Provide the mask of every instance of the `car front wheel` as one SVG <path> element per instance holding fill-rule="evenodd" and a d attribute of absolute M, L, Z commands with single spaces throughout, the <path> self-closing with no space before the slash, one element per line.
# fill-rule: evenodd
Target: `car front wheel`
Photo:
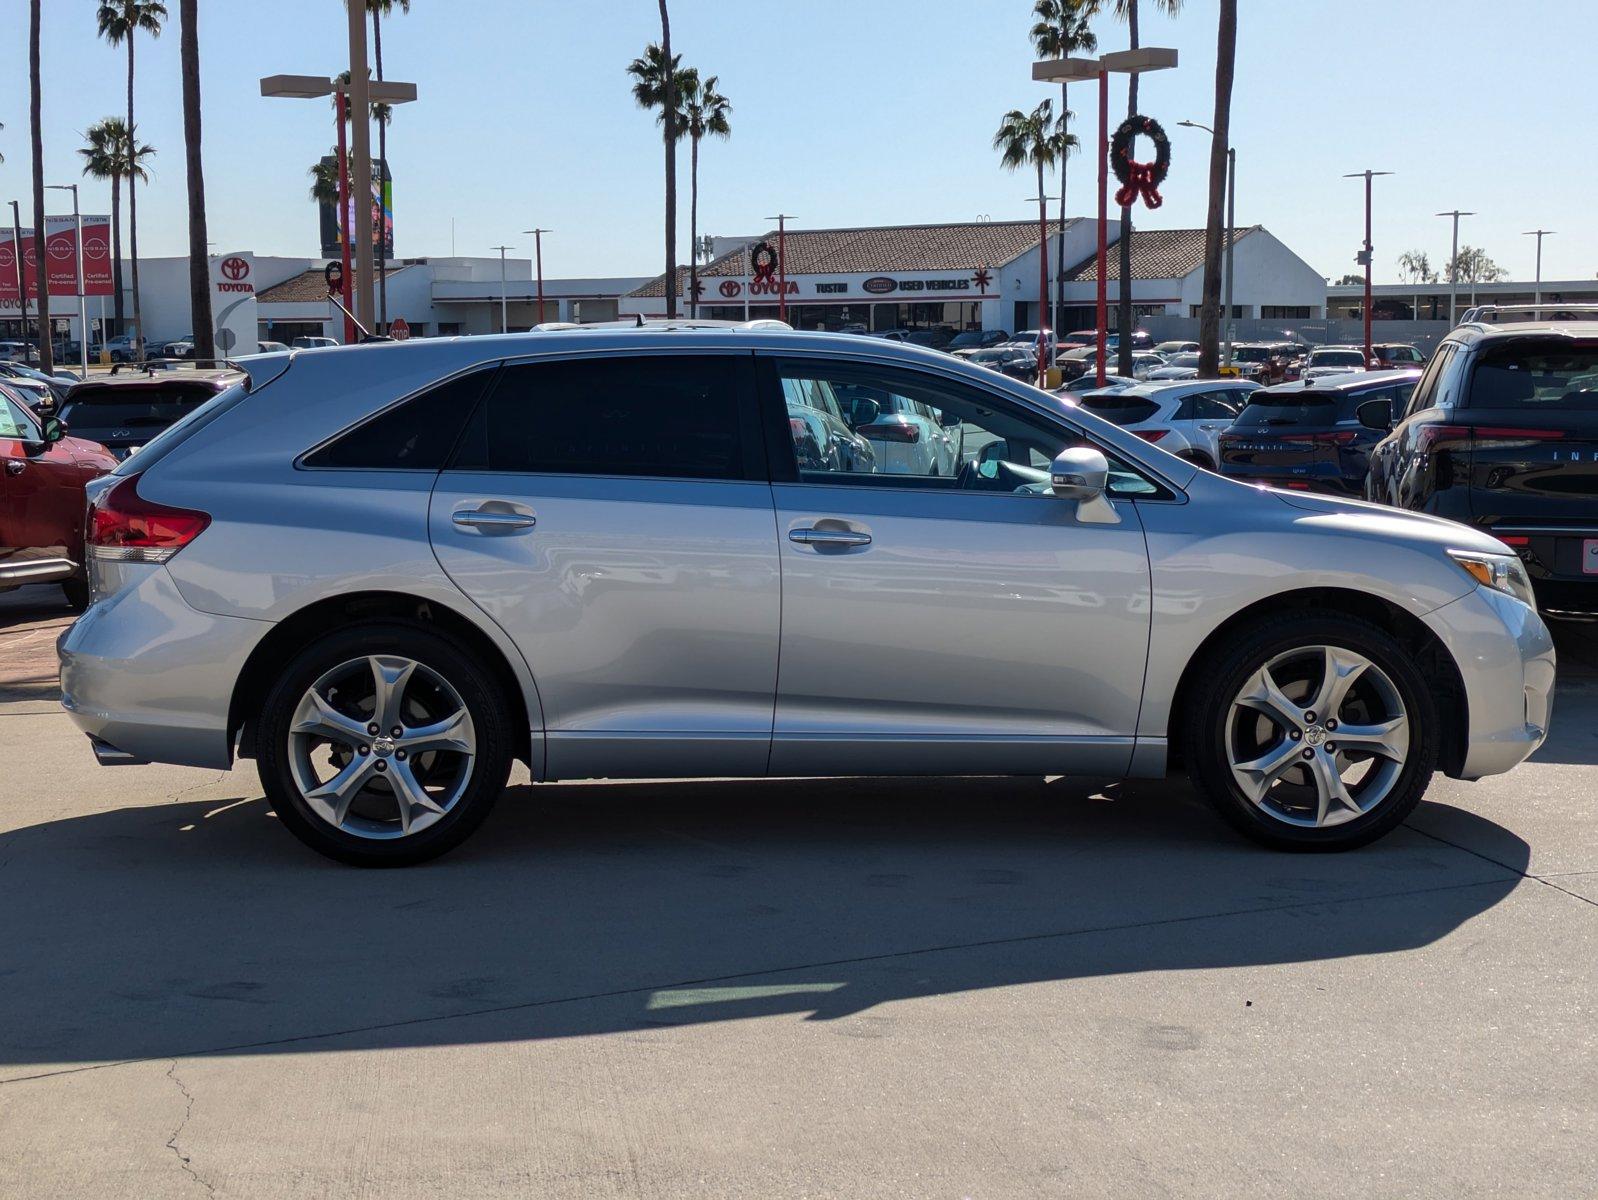
<path fill-rule="evenodd" d="M 498 685 L 481 663 L 426 627 L 395 623 L 341 631 L 313 643 L 291 660 L 265 698 L 257 730 L 258 770 L 269 801 L 282 823 L 305 843 L 324 855 L 362 867 L 408 865 L 435 857 L 460 844 L 482 821 L 506 784 L 514 737 Z"/>
<path fill-rule="evenodd" d="M 1203 681 L 1186 724 L 1186 756 L 1196 784 L 1227 821 L 1250 838 L 1277 849 L 1340 851 L 1368 843 L 1398 826 L 1415 807 L 1429 784 L 1438 758 L 1439 722 L 1428 684 L 1413 663 L 1414 655 L 1382 628 L 1343 613 L 1311 611 L 1266 620 L 1218 649 L 1196 677 Z"/>

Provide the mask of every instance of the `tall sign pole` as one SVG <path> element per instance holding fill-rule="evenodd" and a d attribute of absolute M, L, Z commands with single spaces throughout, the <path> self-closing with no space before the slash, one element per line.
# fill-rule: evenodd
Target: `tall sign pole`
<path fill-rule="evenodd" d="M 535 263 L 536 277 L 537 319 L 535 324 L 545 322 L 543 278 L 541 255 L 541 234 L 547 232 L 554 232 L 550 229 L 536 228 L 531 230 L 523 231 L 523 235 L 532 234 L 535 238 Z"/>
<path fill-rule="evenodd" d="M 1476 215 L 1475 213 L 1455 209 L 1451 211 L 1438 213 L 1435 216 L 1452 218 L 1452 253 L 1446 268 L 1449 278 L 1449 296 L 1450 304 L 1448 320 L 1451 328 L 1457 320 L 1457 286 L 1459 243 L 1459 221 L 1462 216 Z"/>
<path fill-rule="evenodd" d="M 1374 177 L 1393 174 L 1387 171 L 1368 170 L 1346 174 L 1344 178 L 1363 178 L 1365 187 L 1365 225 L 1364 248 L 1355 260 L 1363 265 L 1365 270 L 1363 308 L 1363 348 L 1367 367 L 1370 363 L 1372 350 L 1373 262 L 1372 223 L 1372 181 Z"/>
<path fill-rule="evenodd" d="M 352 194 L 350 184 L 346 128 L 346 119 L 348 112 L 348 95 L 342 91 L 335 91 L 333 98 L 337 117 L 338 190 L 338 223 L 341 257 L 340 289 L 343 298 L 344 320 L 344 344 L 352 344 L 356 341 L 355 324 L 352 316 L 351 229 L 350 214 Z"/>
<path fill-rule="evenodd" d="M 1543 238 L 1557 232 L 1540 228 L 1535 230 L 1525 232 L 1523 236 L 1535 236 L 1537 240 L 1535 273 L 1534 298 L 1534 304 L 1541 306 L 1541 266 Z M 1539 315 L 1534 311 L 1534 319 Z"/>
<path fill-rule="evenodd" d="M 358 215 L 353 219 L 355 242 L 354 314 L 360 326 L 371 329 L 374 321 L 373 299 L 374 261 L 370 141 L 370 107 L 366 31 L 367 4 L 348 3 L 347 7 L 349 23 L 350 79 L 350 118 L 352 125 L 353 176 L 352 191 L 358 206 Z"/>
<path fill-rule="evenodd" d="M 778 320 L 787 321 L 786 304 L 785 250 L 785 221 L 792 218 L 791 214 L 780 213 L 766 219 L 778 221 L 778 248 L 777 257 L 779 309 Z"/>

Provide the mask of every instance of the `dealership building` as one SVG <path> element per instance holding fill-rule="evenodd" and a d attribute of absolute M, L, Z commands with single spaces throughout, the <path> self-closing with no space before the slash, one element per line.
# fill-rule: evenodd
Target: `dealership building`
<path fill-rule="evenodd" d="M 1038 327 L 1039 229 L 1037 222 L 982 222 L 769 232 L 759 237 L 720 240 L 717 256 L 699 269 L 699 316 L 735 320 L 778 316 L 780 289 L 789 323 L 804 329 L 987 329 L 1013 331 Z M 1326 299 L 1325 279 L 1261 226 L 1238 229 L 1235 242 L 1234 314 L 1238 317 L 1290 320 L 1322 316 Z M 1133 238 L 1131 293 L 1136 316 L 1196 316 L 1201 302 L 1204 230 L 1138 229 Z M 1050 306 L 1063 279 L 1064 305 L 1059 323 L 1066 329 L 1091 327 L 1095 323 L 1097 220 L 1067 218 L 1062 235 L 1058 221 L 1048 224 Z M 665 277 L 660 275 L 621 299 L 621 315 L 663 316 L 665 312 Z M 1109 222 L 1111 322 L 1119 299 L 1118 256 L 1119 220 Z M 679 311 L 687 311 L 691 277 L 686 267 L 680 270 Z"/>

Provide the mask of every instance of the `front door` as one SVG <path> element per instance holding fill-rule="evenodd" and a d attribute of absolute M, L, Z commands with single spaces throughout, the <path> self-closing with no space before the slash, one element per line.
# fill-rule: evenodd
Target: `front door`
<path fill-rule="evenodd" d="M 21 403 L 0 394 L 0 582 L 56 578 L 67 572 L 66 562 L 77 562 L 82 550 L 85 476 L 64 441 L 45 446 L 40 425 Z"/>
<path fill-rule="evenodd" d="M 454 582 L 516 641 L 530 665 L 545 717 L 546 776 L 564 778 L 765 774 L 770 742 L 779 635 L 780 585 L 773 512 L 753 396 L 751 355 L 731 353 L 591 357 L 508 365 L 485 397 L 433 493 L 429 521 L 435 553 Z"/>
<path fill-rule="evenodd" d="M 956 443 L 955 472 L 934 474 L 909 454 L 889 459 L 874 473 L 802 468 L 796 458 L 772 464 L 783 581 L 782 643 L 771 773 L 1122 773 L 1131 761 L 1150 627 L 1150 577 L 1145 542 L 1133 494 L 1157 496 L 1161 487 L 1123 469 L 1114 475 L 1123 498 L 1112 500 L 1115 523 L 1094 523 L 1048 489 L 1048 464 L 1073 436 L 1069 427 L 981 388 L 930 372 L 796 355 L 762 361 L 762 394 L 770 422 L 780 421 L 783 387 L 818 387 L 900 397 L 924 405 Z"/>

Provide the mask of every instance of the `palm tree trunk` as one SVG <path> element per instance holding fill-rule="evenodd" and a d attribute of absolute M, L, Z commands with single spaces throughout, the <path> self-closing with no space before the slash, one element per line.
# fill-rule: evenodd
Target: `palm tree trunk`
<path fill-rule="evenodd" d="M 689 302 L 690 314 L 697 318 L 698 290 L 697 257 L 698 248 L 697 237 L 697 170 L 700 138 L 696 136 L 691 138 L 691 194 L 690 217 L 690 279 Z"/>
<path fill-rule="evenodd" d="M 1132 243 L 1131 204 L 1121 208 L 1122 231 L 1119 246 L 1119 280 L 1117 318 L 1119 334 L 1118 373 L 1129 378 L 1133 375 L 1132 317 Z M 1138 0 L 1129 0 L 1127 13 L 1130 49 L 1137 50 L 1140 45 Z M 1129 76 L 1128 118 L 1136 115 L 1138 103 L 1139 77 L 1134 73 Z"/>
<path fill-rule="evenodd" d="M 675 153 L 677 137 L 675 115 L 677 100 L 675 92 L 675 73 L 673 69 L 667 0 L 658 0 L 662 29 L 662 52 L 664 64 L 664 88 L 665 194 L 666 316 L 671 317 L 677 316 L 677 269 L 675 239 L 676 201 Z"/>
<path fill-rule="evenodd" d="M 41 0 L 31 0 L 29 44 L 32 171 L 32 186 L 34 206 L 34 244 L 37 269 L 39 348 L 40 369 L 48 374 L 53 370 L 53 342 L 50 324 L 48 287 L 48 261 L 45 250 L 45 226 L 41 97 L 41 59 L 40 48 Z"/>
<path fill-rule="evenodd" d="M 144 358 L 142 310 L 139 282 L 136 203 L 137 162 L 132 156 L 136 153 L 138 141 L 134 124 L 134 31 L 130 30 L 126 39 L 128 63 L 127 88 L 127 121 L 130 146 L 130 171 L 128 179 L 129 221 L 129 240 L 133 313 L 134 339 L 132 349 L 136 361 Z"/>
<path fill-rule="evenodd" d="M 112 239 L 114 310 L 118 333 L 121 332 L 125 317 L 124 310 L 121 221 L 121 175 L 117 172 L 111 176 L 112 200 Z M 101 330 L 102 341 L 106 338 L 106 330 Z"/>
<path fill-rule="evenodd" d="M 197 17 L 198 0 L 180 0 L 180 46 L 189 218 L 189 269 L 191 320 L 195 357 L 200 360 L 215 359 L 216 353 L 208 259 L 207 217 L 201 148 L 202 134 Z"/>
<path fill-rule="evenodd" d="M 378 243 L 379 257 L 378 285 L 379 289 L 379 321 L 383 331 L 387 331 L 386 284 L 388 253 L 387 240 L 385 235 Z M 378 123 L 379 163 L 378 175 L 380 195 L 387 199 L 385 186 L 387 175 L 386 152 L 386 127 L 388 118 L 386 113 Z M 379 83 L 384 80 L 380 10 L 372 9 L 376 78 Z"/>
<path fill-rule="evenodd" d="M 1063 147 L 1060 159 L 1061 182 L 1058 237 L 1055 267 L 1056 283 L 1056 294 L 1054 324 L 1057 334 L 1061 332 L 1059 327 L 1064 305 L 1064 259 L 1066 208 L 1066 186 L 1069 145 Z M 1067 91 L 1068 83 L 1061 82 L 1061 119 L 1066 120 L 1069 112 Z M 1068 123 L 1065 130 L 1069 133 Z"/>
<path fill-rule="evenodd" d="M 1221 320 L 1221 264 L 1223 248 L 1223 211 L 1227 185 L 1230 107 L 1235 60 L 1237 9 L 1236 0 L 1220 0 L 1212 146 L 1209 168 L 1209 185 L 1200 330 L 1200 377 L 1218 376 Z"/>

